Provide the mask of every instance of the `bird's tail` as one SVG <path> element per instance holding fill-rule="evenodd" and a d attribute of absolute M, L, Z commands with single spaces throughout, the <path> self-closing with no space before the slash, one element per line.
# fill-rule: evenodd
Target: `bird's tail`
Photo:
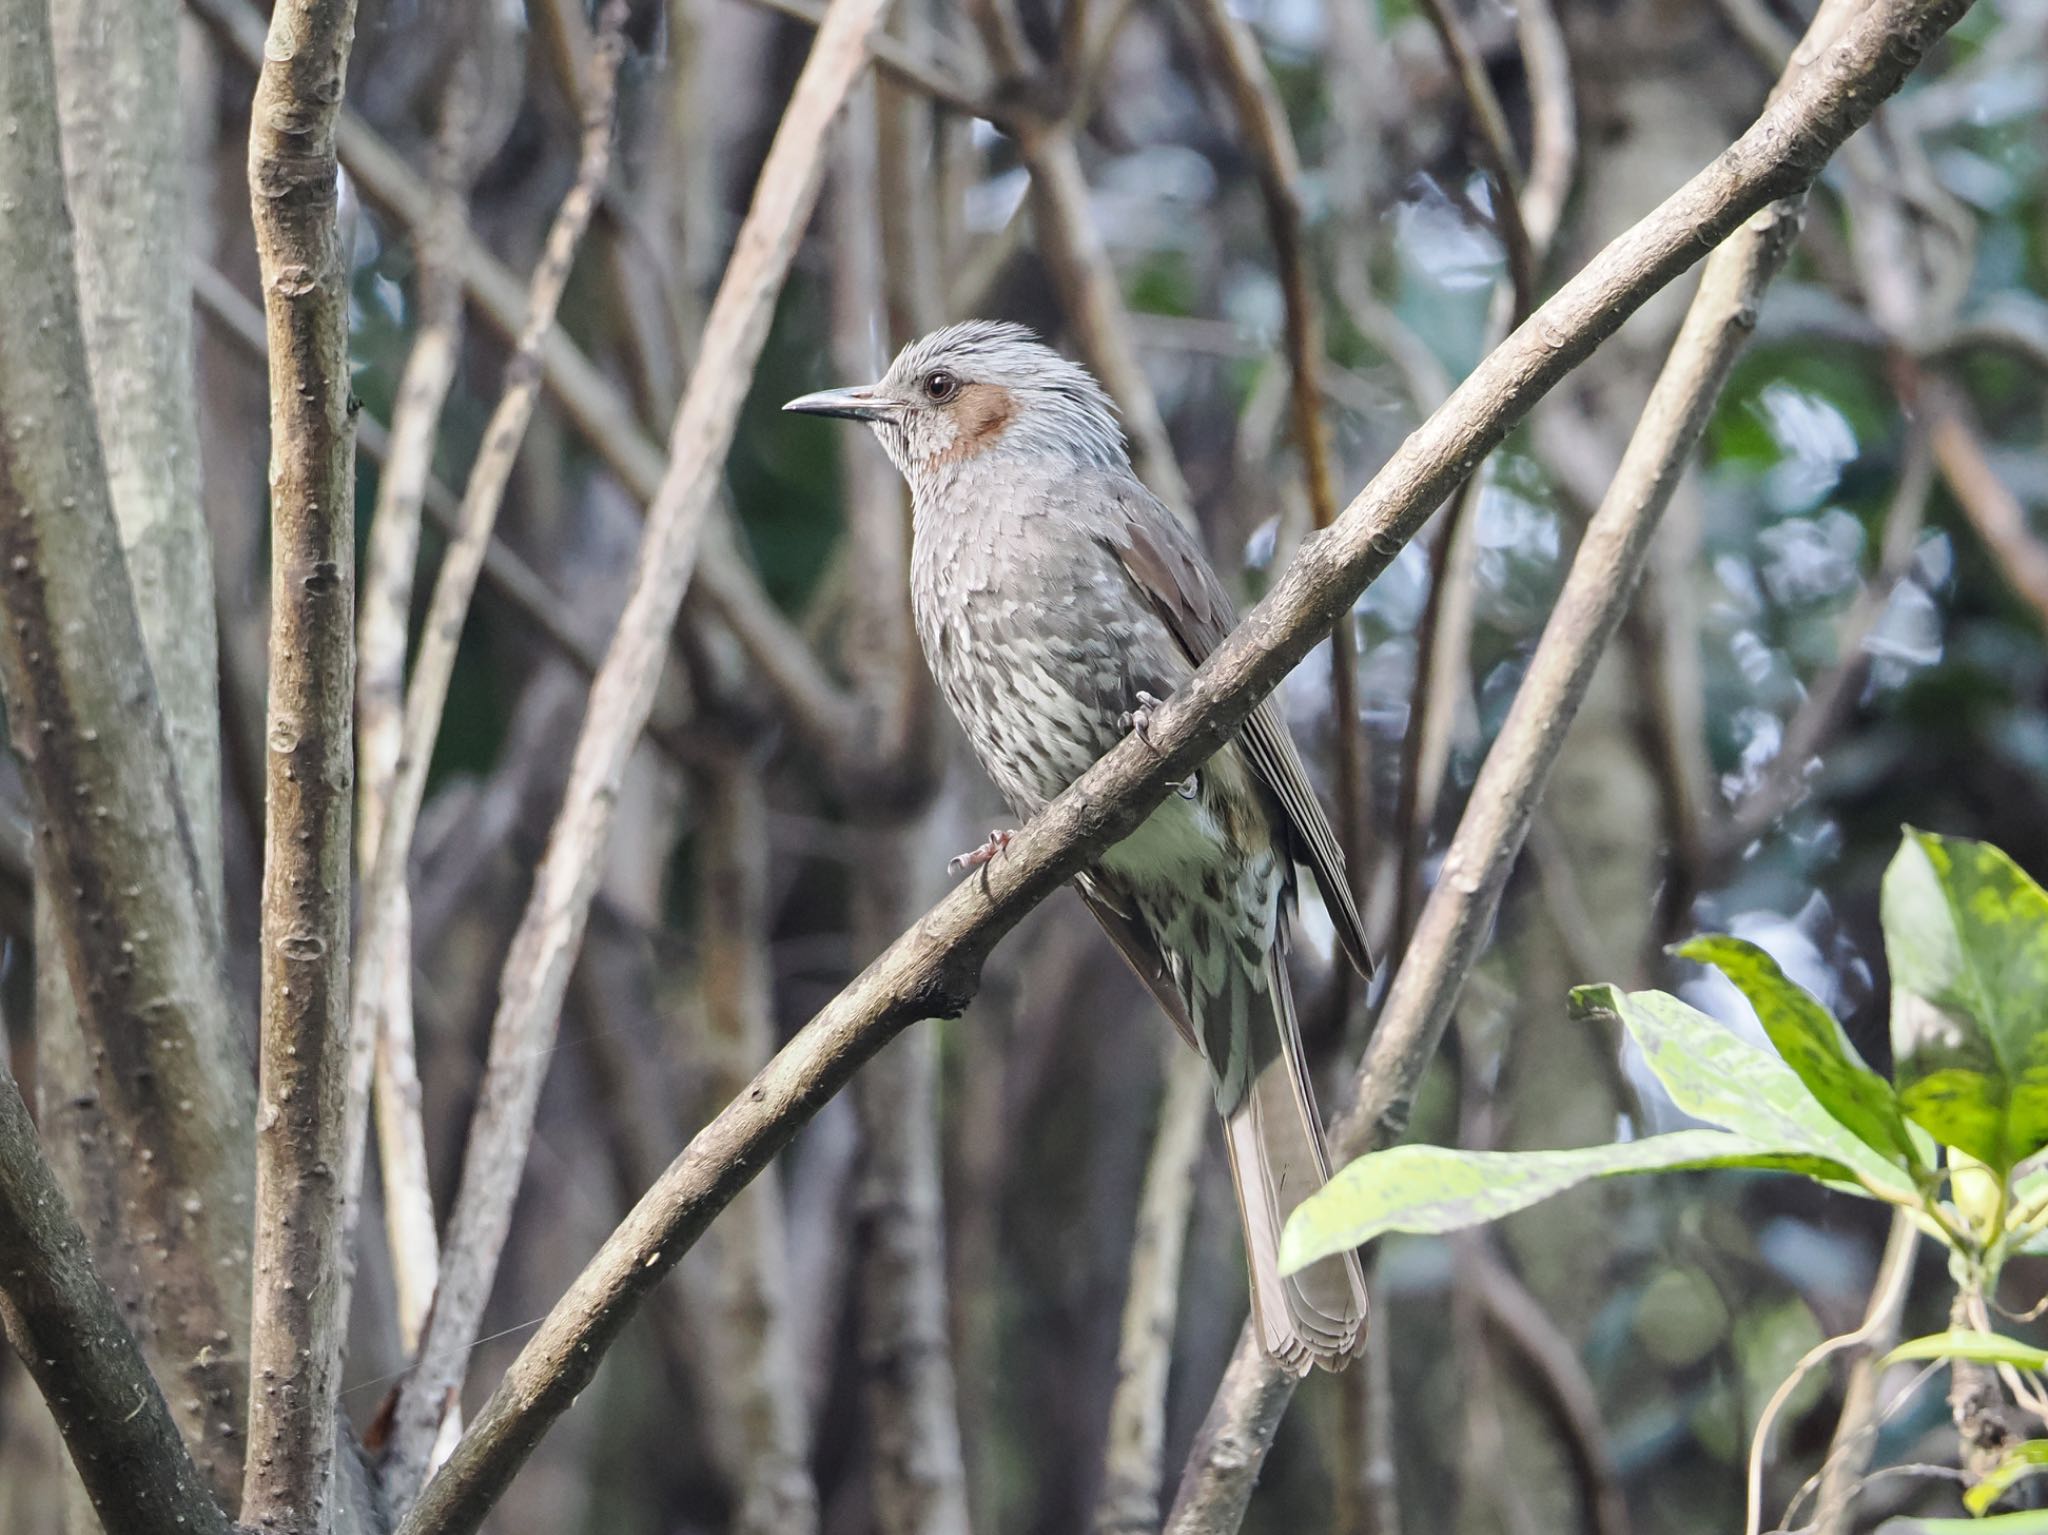
<path fill-rule="evenodd" d="M 1218 1098 L 1225 1124 L 1227 1153 L 1239 1202 L 1250 1272 L 1253 1317 L 1267 1353 L 1299 1376 L 1313 1365 L 1340 1370 L 1361 1348 L 1366 1333 L 1367 1298 L 1359 1262 L 1352 1252 L 1326 1258 L 1283 1278 L 1279 1266 L 1279 1238 L 1288 1215 L 1329 1179 L 1328 1149 L 1307 1074 L 1292 997 L 1279 949 L 1266 958 L 1263 993 L 1245 987 L 1231 999 L 1244 1007 L 1251 1035 L 1277 1029 L 1278 1052 L 1264 1039 L 1248 1040 L 1249 1080 L 1231 1105 Z M 1258 1014 L 1270 1008 L 1271 1022 Z"/>

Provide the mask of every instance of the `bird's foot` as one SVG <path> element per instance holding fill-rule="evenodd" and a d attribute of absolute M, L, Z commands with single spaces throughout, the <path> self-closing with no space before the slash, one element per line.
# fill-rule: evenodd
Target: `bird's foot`
<path fill-rule="evenodd" d="M 983 867 L 998 855 L 1006 851 L 1016 833 L 1011 829 L 992 829 L 983 845 L 949 860 L 947 868 L 949 874 L 956 874 Z"/>
<path fill-rule="evenodd" d="M 1163 701 L 1148 692 L 1140 690 L 1135 695 L 1138 707 L 1121 715 L 1118 722 L 1119 729 L 1126 732 L 1134 732 L 1148 747 L 1152 744 L 1149 737 L 1149 729 L 1155 710 L 1162 706 Z"/>

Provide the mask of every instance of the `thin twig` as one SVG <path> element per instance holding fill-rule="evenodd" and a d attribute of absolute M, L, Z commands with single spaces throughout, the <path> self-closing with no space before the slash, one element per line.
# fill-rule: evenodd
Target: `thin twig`
<path fill-rule="evenodd" d="M 533 415 L 540 389 L 540 349 L 551 328 L 610 164 L 613 108 L 624 50 L 625 0 L 607 0 L 590 60 L 593 73 L 583 109 L 577 173 L 556 212 L 531 279 L 526 321 L 464 493 L 457 532 L 442 558 L 406 695 L 401 738 L 363 900 L 366 929 L 358 957 L 355 1028 L 381 1038 L 412 1031 L 410 1020 L 383 1016 L 394 993 L 390 977 L 409 972 L 411 936 L 405 881 L 434 742 L 446 704 L 462 631 L 518 451 Z M 396 1488 L 414 1487 L 440 1430 L 443 1403 L 408 1418 L 403 1390 L 389 1458 Z M 433 1304 L 435 1327 L 445 1301 L 438 1281 Z"/>
<path fill-rule="evenodd" d="M 2024 506 L 1993 468 L 1980 436 L 1968 416 L 1959 392 L 1942 382 L 1928 380 L 1923 390 L 1934 456 L 1949 489 L 2010 589 L 2035 615 L 2037 622 L 2048 628 L 2048 544 L 2034 533 Z"/>
<path fill-rule="evenodd" d="M 1865 1351 L 1851 1369 L 1840 1414 L 1821 1473 L 1815 1535 L 1847 1535 L 1853 1492 L 1867 1468 L 1874 1448 L 1870 1432 L 1878 1407 L 1879 1358 L 1897 1341 L 1918 1249 L 1919 1229 L 1910 1212 L 1895 1210 L 1864 1318 Z"/>
<path fill-rule="evenodd" d="M 1420 0 L 1421 9 L 1435 30 L 1472 117 L 1479 158 L 1493 184 L 1493 212 L 1505 254 L 1513 305 L 1516 314 L 1525 316 L 1534 306 L 1537 264 L 1542 256 L 1524 220 L 1520 204 L 1522 179 L 1505 113 L 1471 34 L 1449 0 Z"/>
<path fill-rule="evenodd" d="M 1180 778 L 1212 754 L 1384 567 L 1448 491 L 1559 381 L 1658 289 L 1776 198 L 1798 191 L 1883 96 L 1896 89 L 1930 43 L 1967 8 L 1967 0 L 1879 0 L 1857 28 L 1707 168 L 1599 254 L 1467 379 L 1432 419 L 1406 441 L 1328 534 L 1303 549 L 1266 597 L 1155 716 L 1147 741 L 1121 742 L 1011 840 L 1008 853 L 959 886 L 847 986 L 680 1155 L 602 1247 L 524 1347 L 463 1441 L 402 1525 L 400 1535 L 468 1535 L 551 1424 L 571 1405 L 642 1300 L 732 1196 L 878 1048 L 911 1022 L 964 1007 L 992 945 L 1090 857 L 1136 825 Z M 1506 864 L 1491 840 L 1508 838 L 1528 809 L 1493 791 L 1475 796 L 1472 819 L 1507 818 L 1457 846 L 1438 912 L 1425 911 L 1426 959 L 1395 983 L 1409 994 L 1380 1064 L 1401 1063 L 1366 1080 L 1367 1124 L 1410 1094 L 1447 999 L 1483 928 L 1473 907 L 1496 894 Z M 1570 650 L 1534 667 L 1512 740 L 1554 743 L 1563 718 L 1558 694 L 1583 681 L 1595 635 L 1574 633 Z M 1594 612 L 1605 619 L 1624 585 L 1620 556 L 1635 544 L 1589 534 L 1583 582 L 1614 590 Z M 1539 748 L 1487 779 L 1534 777 L 1548 754 Z M 1266 1443 L 1255 1426 L 1232 1434 L 1247 1455 L 1246 1486 Z"/>
<path fill-rule="evenodd" d="M 1404 737 L 1396 822 L 1400 852 L 1396 884 L 1396 941 L 1405 940 L 1422 900 L 1421 871 L 1454 741 L 1470 692 L 1470 646 L 1476 604 L 1477 518 L 1485 487 L 1483 467 L 1466 481 L 1444 515 L 1431 556 L 1428 596 L 1418 633 L 1408 728 Z M 1495 170 L 1511 277 L 1490 306 L 1482 350 L 1489 350 L 1527 315 L 1534 296 L 1535 266 L 1549 254 L 1575 174 L 1577 140 L 1568 51 L 1548 0 L 1535 0 L 1517 9 L 1517 34 L 1533 101 L 1530 173 L 1525 184 L 1517 177 L 1505 126 L 1480 136 L 1500 158 Z M 1434 0 L 1431 18 L 1481 124 L 1501 113 L 1468 35 L 1445 0 Z"/>
<path fill-rule="evenodd" d="M 367 541 L 358 620 L 357 701 L 357 863 L 363 871 L 374 869 L 402 749 L 407 646 L 422 520 L 444 403 L 455 379 L 462 332 L 462 288 L 450 262 L 476 161 L 473 145 L 483 80 L 474 50 L 464 48 L 444 99 L 435 155 L 436 215 L 416 244 L 418 326 L 398 383 L 388 446 Z M 414 1037 L 410 964 L 394 964 L 383 971 L 385 995 L 356 1015 L 351 1044 L 351 1095 L 364 1091 L 356 1079 L 371 1070 L 380 1170 L 401 1347 L 409 1356 L 416 1348 L 439 1273 L 438 1235 L 428 1173 Z M 383 896 L 392 906 L 384 919 L 408 952 L 411 940 L 410 894 L 403 884 Z M 485 24 L 485 14 L 473 7 L 467 24 Z"/>
<path fill-rule="evenodd" d="M 1336 518 L 1338 503 L 1322 396 L 1323 347 L 1322 318 L 1308 261 L 1300 192 L 1301 168 L 1298 150 L 1277 91 L 1249 25 L 1231 11 L 1228 0 L 1201 0 L 1191 9 L 1235 112 L 1238 130 L 1256 169 L 1285 304 L 1285 327 L 1296 450 L 1300 454 L 1314 529 L 1327 529 Z M 1354 898 L 1362 897 L 1368 872 L 1366 857 L 1367 786 L 1366 735 L 1358 709 L 1356 633 L 1348 613 L 1332 634 L 1331 700 L 1336 762 L 1337 827 Z M 1339 1010 L 1353 978 L 1347 966 L 1338 967 Z"/>
<path fill-rule="evenodd" d="M 867 47 L 888 0 L 833 0 L 775 136 L 705 330 L 703 345 L 672 431 L 669 468 L 652 503 L 631 589 L 574 751 L 568 788 L 505 964 L 479 1108 L 472 1122 L 462 1180 L 449 1223 L 441 1283 L 417 1368 L 401 1390 L 392 1432 L 393 1500 L 402 1508 L 411 1495 L 450 1392 L 456 1388 L 505 1240 L 544 1072 L 545 1054 L 596 884 L 618 784 L 652 706 L 671 628 L 693 569 L 698 536 L 718 492 L 739 411 L 795 248 L 816 197 L 827 130 L 868 57 Z M 479 1424 L 405 1521 L 409 1530 L 473 1528 L 496 1488 L 461 1491 L 460 1467 L 473 1461 Z"/>
<path fill-rule="evenodd" d="M 261 918 L 261 995 L 249 1428 L 241 1517 L 251 1524 L 302 1535 L 325 1535 L 335 1515 L 335 1411 L 349 1283 L 342 1240 L 357 1169 L 348 1158 L 349 1122 L 366 1107 L 349 1101 L 349 947 L 354 633 L 354 411 L 348 361 L 348 257 L 340 233 L 333 123 L 353 39 L 355 0 L 310 0 L 274 11 L 270 49 L 252 105 L 248 171 L 268 330 L 271 458 L 271 557 L 265 849 Z"/>
<path fill-rule="evenodd" d="M 709 1356 L 700 1389 L 721 1416 L 719 1440 L 729 1446 L 736 1507 L 732 1528 L 741 1535 L 805 1535 L 818 1527 L 818 1495 L 809 1470 L 809 1421 L 794 1351 L 782 1186 L 775 1169 L 767 1169 L 745 1192 L 701 1253 L 718 1277 L 706 1290 L 699 1329 Z M 772 1050 L 772 983 L 768 968 L 767 830 L 758 762 L 736 757 L 699 776 L 700 829 L 701 997 L 686 1052 L 700 1103 L 710 1110 L 741 1090 Z"/>
<path fill-rule="evenodd" d="M 45 1399 L 103 1526 L 127 1535 L 231 1535 L 231 1527 L 187 1450 L 161 1392 L 107 1287 L 93 1265 L 88 1244 L 46 1162 L 6 1058 L 0 1049 L 0 1325 Z M 11 28 L 0 28 L 10 45 L 22 40 Z"/>
<path fill-rule="evenodd" d="M 1212 1097 L 1206 1064 L 1169 1033 L 1163 1064 L 1164 1088 L 1139 1205 L 1117 1353 L 1117 1385 L 1111 1401 L 1102 1486 L 1091 1526 L 1096 1535 L 1145 1535 L 1158 1529 L 1163 1473 L 1166 1391 L 1181 1284 L 1182 1256 Z"/>
<path fill-rule="evenodd" d="M 10 286 L 0 313 L 0 682 L 35 821 L 38 863 L 57 947 L 47 958 L 69 975 L 82 1037 L 92 1051 L 122 1224 L 153 1236 L 136 1250 L 147 1342 L 219 1495 L 231 1498 L 240 1476 L 248 1284 L 250 1068 L 225 988 L 218 934 L 179 795 L 174 758 L 124 559 L 95 417 L 65 197 L 47 7 L 38 0 L 0 0 L 0 89 L 8 130 L 0 135 L 0 267 Z"/>
<path fill-rule="evenodd" d="M 1458 1259 L 1489 1324 L 1509 1346 L 1510 1357 L 1526 1377 L 1536 1399 L 1548 1409 L 1577 1476 L 1588 1530 L 1595 1535 L 1627 1535 L 1629 1519 L 1614 1452 L 1601 1418 L 1598 1396 L 1578 1352 L 1522 1281 L 1501 1261 L 1483 1232 L 1457 1247 Z"/>

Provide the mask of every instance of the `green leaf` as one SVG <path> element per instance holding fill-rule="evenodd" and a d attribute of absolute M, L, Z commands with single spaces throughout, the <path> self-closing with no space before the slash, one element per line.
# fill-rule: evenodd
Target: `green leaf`
<path fill-rule="evenodd" d="M 2003 853 L 1985 843 L 1945 838 L 1909 829 L 1882 882 L 1882 917 L 1893 988 L 1892 1030 L 1899 1097 L 1904 1111 L 1942 1142 L 1962 1149 L 2001 1172 L 2048 1143 L 2048 894 Z"/>
<path fill-rule="evenodd" d="M 1969 1513 L 1981 1517 L 2020 1480 L 2048 1469 L 2048 1440 L 2035 1439 L 2023 1442 L 2008 1449 L 1997 1467 L 1980 1482 L 1964 1491 L 1963 1502 Z"/>
<path fill-rule="evenodd" d="M 1779 1055 L 1832 1117 L 1883 1156 L 1909 1167 L 1920 1159 L 1891 1084 L 1868 1067 L 1843 1032 L 1838 1022 L 1810 993 L 1786 977 L 1774 959 L 1762 948 L 1733 936 L 1698 936 L 1673 950 L 1680 956 L 1717 967 L 1746 997 Z"/>
<path fill-rule="evenodd" d="M 1422 1145 L 1396 1147 L 1356 1159 L 1295 1210 L 1285 1227 L 1281 1247 L 1282 1272 L 1292 1272 L 1328 1254 L 1348 1250 L 1387 1232 L 1444 1233 L 1499 1219 L 1591 1179 L 1624 1174 L 1722 1167 L 1740 1167 L 1801 1172 L 1818 1178 L 1841 1179 L 1850 1175 L 1839 1163 L 1806 1154 L 1800 1146 L 1764 1146 L 1741 1136 L 1713 1130 L 1691 1130 L 1630 1142 L 1559 1151 L 1473 1152 Z"/>
<path fill-rule="evenodd" d="M 1878 1535 L 2048 1535 L 2048 1509 L 1997 1515 L 1985 1519 L 1965 1518 L 1893 1518 L 1879 1527 Z"/>
<path fill-rule="evenodd" d="M 1693 1117 L 1715 1124 L 1770 1149 L 1800 1151 L 1844 1166 L 1853 1174 L 1843 1181 L 1855 1186 L 1860 1176 L 1910 1197 L 1913 1180 L 1890 1159 L 1876 1152 L 1827 1112 L 1777 1053 L 1750 1043 L 1718 1021 L 1662 992 L 1625 993 L 1610 985 L 1579 987 L 1571 994 L 1575 1015 L 1612 1014 L 1620 1018 L 1677 1107 Z"/>
<path fill-rule="evenodd" d="M 2048 1351 L 2000 1334 L 1958 1329 L 1912 1339 L 1900 1344 L 1885 1356 L 1884 1364 L 1918 1360 L 1957 1359 L 1982 1364 L 2004 1364 L 2037 1371 L 2048 1370 Z"/>

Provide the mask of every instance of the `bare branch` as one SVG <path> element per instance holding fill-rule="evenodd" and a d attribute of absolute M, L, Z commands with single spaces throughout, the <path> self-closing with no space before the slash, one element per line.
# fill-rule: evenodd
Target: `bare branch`
<path fill-rule="evenodd" d="M 252 106 L 248 170 L 269 337 L 271 465 L 271 551 L 266 842 L 261 921 L 261 1008 L 248 1454 L 241 1511 L 248 1522 L 298 1535 L 324 1535 L 334 1521 L 337 1387 L 349 1289 L 342 1238 L 352 1171 L 347 1153 L 354 646 L 354 409 L 348 361 L 348 257 L 338 229 L 338 171 L 331 132 L 353 38 L 355 0 L 309 0 L 274 12 L 270 48 Z"/>
<path fill-rule="evenodd" d="M 1861 1328 L 1866 1341 L 1865 1350 L 1850 1371 L 1841 1410 L 1822 1470 L 1815 1523 L 1817 1535 L 1847 1535 L 1853 1496 L 1870 1462 L 1874 1446 L 1881 1359 L 1898 1339 L 1918 1250 L 1919 1230 L 1910 1212 L 1895 1210 Z"/>
<path fill-rule="evenodd" d="M 872 51 L 877 70 L 887 73 L 899 84 L 919 92 L 962 116 L 995 119 L 999 108 L 988 100 L 985 85 L 970 73 L 966 61 L 956 57 L 930 61 L 902 41 L 884 32 L 876 35 Z M 760 7 L 816 28 L 827 12 L 823 0 L 752 0 Z"/>
<path fill-rule="evenodd" d="M 782 1187 L 770 1168 L 744 1194 L 699 1255 L 714 1269 L 699 1306 L 704 1398 L 723 1418 L 712 1434 L 731 1461 L 737 1535 L 807 1535 L 819 1525 L 817 1491 L 809 1471 L 809 1420 L 793 1347 Z M 736 757 L 699 776 L 700 829 L 701 997 L 687 1049 L 692 1085 L 709 1111 L 740 1091 L 772 1050 L 772 980 L 768 970 L 767 826 L 757 762 Z"/>
<path fill-rule="evenodd" d="M 92 403 L 62 183 L 50 33 L 40 0 L 0 2 L 0 90 L 10 128 L 0 139 L 0 267 L 10 286 L 0 313 L 0 662 L 10 728 L 27 781 L 57 945 L 49 958 L 66 969 L 94 1061 L 119 1206 L 128 1229 L 152 1234 L 138 1265 L 149 1345 L 219 1492 L 231 1494 L 239 1474 L 248 1267 L 250 1076 L 224 986 L 219 948 L 121 549 Z"/>
<path fill-rule="evenodd" d="M 481 108 L 482 72 L 474 49 L 464 46 L 445 94 L 435 152 L 436 215 L 416 246 L 418 324 L 397 386 L 391 432 L 368 537 L 358 619 L 357 695 L 358 867 L 373 870 L 401 756 L 407 647 L 421 527 L 443 407 L 456 376 L 462 331 L 462 287 L 449 262 L 477 159 L 473 141 Z M 438 1233 L 428 1174 L 414 1034 L 411 965 L 402 962 L 384 968 L 382 997 L 352 1010 L 351 1102 L 365 1091 L 358 1078 L 370 1070 L 400 1343 L 409 1355 L 416 1348 L 438 1276 Z M 383 897 L 391 905 L 384 917 L 409 953 L 411 922 L 409 889 L 402 883 Z M 471 7 L 467 25 L 488 24 L 487 15 Z M 345 1195 L 352 1216 L 359 1195 Z"/>
<path fill-rule="evenodd" d="M 2038 622 L 2048 628 L 2048 544 L 2034 533 L 2019 498 L 1999 478 L 1957 392 L 1945 383 L 1929 379 L 1924 387 L 1932 448 L 1945 482 L 2011 590 L 2033 611 Z"/>
<path fill-rule="evenodd" d="M 0 1324 L 50 1407 L 88 1495 L 105 1528 L 127 1535 L 231 1535 L 231 1527 L 188 1452 L 158 1386 L 91 1259 L 87 1241 L 41 1153 L 34 1127 L 0 1050 Z M 23 40 L 9 31 L 10 46 Z"/>
<path fill-rule="evenodd" d="M 957 888 L 841 992 L 681 1154 L 611 1236 L 525 1346 L 463 1441 L 401 1526 L 401 1535 L 472 1531 L 520 1463 L 591 1378 L 606 1350 L 647 1293 L 742 1186 L 884 1042 L 912 1022 L 964 1007 L 988 951 L 1030 909 L 1158 804 L 1169 786 L 1209 756 L 1385 566 L 1452 486 L 1554 385 L 1657 290 L 1773 200 L 1807 185 L 1827 156 L 1904 77 L 1928 45 L 1967 8 L 1967 0 L 1881 0 L 1723 155 L 1597 256 L 1494 353 L 1400 449 L 1326 536 L 1306 547 L 1261 603 L 1152 720 L 1147 741 L 1125 740 L 1012 839 L 1008 852 Z M 1442 968 L 1474 949 L 1480 929 L 1465 906 L 1498 895 L 1481 874 L 1506 872 L 1497 855 L 1479 861 L 1467 838 L 1420 929 L 1435 957 L 1396 980 L 1405 1020 L 1374 1059 L 1417 1071 L 1455 981 Z M 1541 775 L 1563 716 L 1549 705 L 1579 682 L 1618 596 L 1570 612 L 1595 624 L 1531 670 L 1514 733 L 1550 745 L 1514 759 L 1514 776 Z M 1606 536 L 1583 546 L 1580 587 L 1605 581 L 1617 589 L 1642 539 Z M 1520 825 L 1528 809 L 1487 779 L 1471 814 L 1510 822 L 1484 832 L 1482 851 Z M 1632 501 L 1613 515 L 1639 535 L 1660 464 L 1637 464 L 1615 499 Z M 1413 1080 L 1391 1071 L 1368 1076 L 1360 1121 L 1369 1126 L 1409 1091 Z M 1674 409 L 1673 434 L 1698 414 Z"/>
<path fill-rule="evenodd" d="M 613 106 L 624 48 L 625 0 L 607 0 L 592 55 L 592 79 L 584 104 L 578 171 L 552 222 L 531 281 L 523 328 L 464 493 L 454 537 L 443 555 L 414 662 L 389 792 L 364 890 L 365 933 L 357 955 L 354 1029 L 380 1039 L 411 1033 L 411 1019 L 384 1015 L 395 994 L 393 976 L 409 976 L 412 960 L 407 873 L 434 742 L 446 703 L 463 629 L 520 445 L 532 418 L 540 388 L 539 351 L 550 330 L 609 168 Z M 431 1424 L 417 1440 L 402 1437 L 407 1421 L 401 1417 L 388 1464 L 404 1488 L 413 1455 L 423 1467 L 437 1437 L 446 1403 L 436 1401 Z M 363 1154 L 360 1129 L 353 1127 L 349 1153 L 351 1189 Z M 436 1273 L 435 1309 L 441 1307 L 445 1268 Z"/>
<path fill-rule="evenodd" d="M 545 1055 L 597 881 L 618 784 L 651 709 L 671 628 L 694 565 L 698 535 L 713 505 L 742 401 L 794 251 L 819 189 L 826 132 L 860 70 L 888 0 L 833 0 L 778 130 L 707 323 L 702 350 L 672 431 L 669 467 L 649 509 L 647 529 L 619 628 L 592 690 L 589 712 L 574 752 L 568 789 L 505 966 L 480 1104 L 471 1126 L 462 1182 L 449 1223 L 441 1283 L 418 1365 L 399 1395 L 391 1452 L 393 1504 L 409 1501 L 450 1392 L 457 1386 L 506 1235 L 543 1075 Z M 428 1499 L 407 1522 L 451 1520 L 455 1505 Z"/>
<path fill-rule="evenodd" d="M 1111 1403 L 1103 1481 L 1092 1524 L 1095 1535 L 1148 1535 L 1159 1527 L 1165 1433 L 1166 1389 L 1181 1287 L 1182 1256 L 1212 1097 L 1207 1068 L 1201 1057 L 1170 1033 L 1165 1039 L 1164 1089 L 1139 1205 L 1117 1355 L 1117 1385 Z"/>
<path fill-rule="evenodd" d="M 1235 111 L 1239 131 L 1257 172 L 1285 304 L 1285 325 L 1295 439 L 1308 492 L 1312 524 L 1318 530 L 1331 526 L 1338 510 L 1328 431 L 1322 408 L 1323 339 L 1320 309 L 1308 261 L 1300 193 L 1301 161 L 1282 104 L 1249 25 L 1231 11 L 1228 0 L 1200 0 L 1191 10 Z M 1366 846 L 1367 791 L 1366 736 L 1358 708 L 1356 639 L 1348 613 L 1332 633 L 1331 700 L 1337 767 L 1338 832 L 1354 897 L 1362 896 L 1367 875 Z M 1337 973 L 1340 992 L 1348 992 L 1352 973 L 1340 965 Z"/>
<path fill-rule="evenodd" d="M 1494 218 L 1505 251 L 1514 311 L 1524 316 L 1534 307 L 1537 265 L 1541 258 L 1520 206 L 1522 182 L 1507 120 L 1478 48 L 1450 0 L 1421 0 L 1421 8 L 1436 32 L 1470 112 L 1480 161 L 1494 184 Z"/>

